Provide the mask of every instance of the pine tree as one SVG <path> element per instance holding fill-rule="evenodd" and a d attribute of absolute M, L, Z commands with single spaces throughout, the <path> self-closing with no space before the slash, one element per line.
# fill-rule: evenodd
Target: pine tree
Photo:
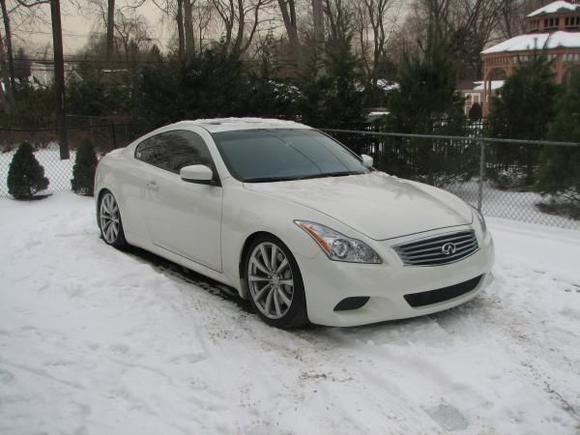
<path fill-rule="evenodd" d="M 488 116 L 490 132 L 494 137 L 537 140 L 545 138 L 548 124 L 553 119 L 555 98 L 559 90 L 555 83 L 551 63 L 546 56 L 536 52 L 526 63 L 520 64 L 515 73 L 506 79 L 504 85 L 499 91 L 499 96 L 492 98 L 491 111 Z"/>
<path fill-rule="evenodd" d="M 32 147 L 29 143 L 25 142 L 20 145 L 13 158 L 9 168 L 7 183 L 9 192 L 15 199 L 24 200 L 30 199 L 39 191 L 46 189 L 49 185 L 49 181 L 44 175 L 44 169 L 34 156 Z"/>
<path fill-rule="evenodd" d="M 97 158 L 92 143 L 88 140 L 84 140 L 80 145 L 77 151 L 75 162 L 73 169 L 73 178 L 71 181 L 72 189 L 75 193 L 92 196 L 94 189 L 94 183 L 95 171 L 97 163 Z"/>
<path fill-rule="evenodd" d="M 464 103 L 462 98 L 457 91 L 455 65 L 448 55 L 445 46 L 433 48 L 431 53 L 408 55 L 404 57 L 400 68 L 398 77 L 399 89 L 391 96 L 388 126 L 391 131 L 406 133 L 441 134 L 451 134 L 458 135 L 462 134 L 465 122 L 463 107 Z"/>
<path fill-rule="evenodd" d="M 482 108 L 480 104 L 476 102 L 471 107 L 469 111 L 468 116 L 471 121 L 478 121 L 482 119 Z"/>
<path fill-rule="evenodd" d="M 360 71 L 360 61 L 353 53 L 351 49 L 351 37 L 347 36 L 343 39 L 332 39 L 327 42 L 323 50 L 315 48 L 307 60 L 299 81 L 299 87 L 303 95 L 300 101 L 300 110 L 304 122 L 322 128 L 357 128 L 363 120 L 363 106 L 364 92 L 361 88 L 362 78 Z"/>
<path fill-rule="evenodd" d="M 507 78 L 497 97 L 492 98 L 491 111 L 488 118 L 491 137 L 518 139 L 540 140 L 545 138 L 549 123 L 554 117 L 554 103 L 560 89 L 555 83 L 551 63 L 546 56 L 541 53 L 536 53 L 530 60 L 520 65 L 514 74 Z M 539 147 L 528 145 L 517 146 L 513 145 L 500 144 L 489 148 L 489 161 L 495 160 L 503 165 L 509 165 L 513 168 L 518 167 L 525 173 L 524 184 L 528 186 L 532 185 L 539 154 Z M 494 172 L 488 174 L 493 178 Z"/>
<path fill-rule="evenodd" d="M 393 132 L 450 135 L 463 136 L 465 127 L 464 100 L 457 91 L 455 65 L 448 55 L 446 45 L 431 46 L 429 51 L 405 56 L 400 67 L 398 78 L 399 89 L 391 95 L 389 108 L 390 114 L 387 120 L 387 128 Z M 383 165 L 384 169 L 399 176 L 418 180 L 436 185 L 443 186 L 455 181 L 469 179 L 476 167 L 476 156 L 474 147 L 466 147 L 464 142 L 445 141 L 437 142 L 430 139 L 402 139 L 393 139 L 383 154 Z"/>
<path fill-rule="evenodd" d="M 539 160 L 539 168 L 535 188 L 542 194 L 558 195 L 568 201 L 574 214 L 580 217 L 580 148 L 552 146 L 545 146 L 541 153 Z M 553 122 L 549 125 L 548 138 L 552 140 L 573 142 L 580 143 L 580 70 L 572 75 L 570 82 L 555 104 L 555 116 Z"/>

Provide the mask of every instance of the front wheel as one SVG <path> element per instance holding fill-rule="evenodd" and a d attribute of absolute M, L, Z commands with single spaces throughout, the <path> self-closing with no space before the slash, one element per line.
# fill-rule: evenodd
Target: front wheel
<path fill-rule="evenodd" d="M 272 236 L 264 235 L 254 240 L 248 251 L 245 261 L 245 278 L 250 297 L 251 303 L 255 310 L 267 324 L 282 328 L 290 328 L 301 327 L 308 323 L 306 311 L 305 293 L 301 275 L 296 260 L 288 248 L 278 239 Z"/>
<path fill-rule="evenodd" d="M 111 192 L 107 191 L 100 196 L 98 211 L 98 219 L 101 236 L 106 243 L 117 248 L 124 248 L 127 244 L 124 234 L 119 207 L 114 196 Z"/>

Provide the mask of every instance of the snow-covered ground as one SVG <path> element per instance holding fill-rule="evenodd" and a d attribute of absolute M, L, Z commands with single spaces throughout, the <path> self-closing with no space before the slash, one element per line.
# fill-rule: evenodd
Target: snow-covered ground
<path fill-rule="evenodd" d="M 491 219 L 497 250 L 496 281 L 485 293 L 466 305 L 444 313 L 416 319 L 348 329 L 317 327 L 292 333 L 268 327 L 222 287 L 143 252 L 122 253 L 106 246 L 97 236 L 92 199 L 63 192 L 41 201 L 21 202 L 1 198 L 0 204 L 0 434 L 279 434 L 425 433 L 494 434 L 572 434 L 580 432 L 580 233 Z"/>

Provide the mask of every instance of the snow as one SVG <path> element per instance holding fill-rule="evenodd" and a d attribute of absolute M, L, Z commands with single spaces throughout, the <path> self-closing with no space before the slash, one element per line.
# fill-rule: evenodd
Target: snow
<path fill-rule="evenodd" d="M 273 434 L 429 433 L 574 434 L 580 430 L 580 274 L 580 232 L 489 219 L 495 239 L 497 253 L 496 282 L 475 300 L 454 310 L 422 318 L 347 329 L 317 327 L 289 333 L 266 326 L 225 288 L 142 251 L 117 252 L 97 237 L 93 200 L 63 191 L 41 201 L 23 202 L 0 198 L 0 390 L 0 433 L 19 434 L 41 433 L 174 434 L 204 433 Z"/>
<path fill-rule="evenodd" d="M 539 49 L 572 48 L 580 48 L 580 32 L 574 32 L 557 31 L 552 33 L 532 34 L 526 34 L 517 36 L 482 51 L 482 54 L 488 54 L 504 52 L 513 52 Z"/>
<path fill-rule="evenodd" d="M 492 80 L 491 83 L 491 90 L 497 90 L 503 87 L 503 86 L 505 82 L 504 80 Z M 475 91 L 484 91 L 484 82 L 482 81 L 477 81 L 473 83 L 477 85 L 472 89 Z"/>
<path fill-rule="evenodd" d="M 538 9 L 527 15 L 527 17 L 532 17 L 540 15 L 549 14 L 559 12 L 569 12 L 580 11 L 580 6 L 564 1 L 555 1 L 549 4 Z"/>
<path fill-rule="evenodd" d="M 377 86 L 387 93 L 389 92 L 396 91 L 400 89 L 400 84 L 396 82 L 385 79 L 378 79 L 377 82 Z"/>

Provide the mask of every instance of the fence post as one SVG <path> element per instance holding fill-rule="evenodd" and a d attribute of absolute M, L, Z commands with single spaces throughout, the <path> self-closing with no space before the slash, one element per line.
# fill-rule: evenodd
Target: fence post
<path fill-rule="evenodd" d="M 486 159 L 485 150 L 485 141 L 479 139 L 480 149 L 480 162 L 479 175 L 478 198 L 478 205 L 477 207 L 480 213 L 482 212 L 483 200 L 483 191 L 485 175 L 485 162 L 486 164 L 485 157 Z"/>

